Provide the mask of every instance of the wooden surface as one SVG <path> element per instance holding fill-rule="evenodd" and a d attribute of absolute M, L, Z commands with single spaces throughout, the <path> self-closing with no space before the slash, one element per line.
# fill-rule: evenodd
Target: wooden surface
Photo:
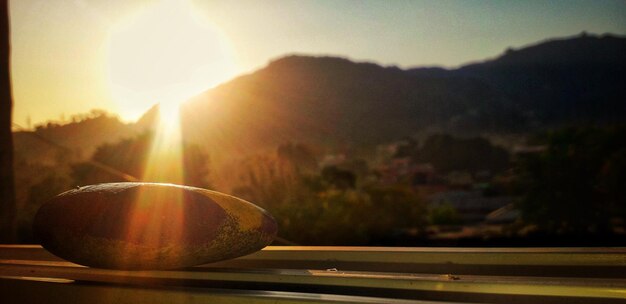
<path fill-rule="evenodd" d="M 146 299 L 158 299 L 163 302 L 179 302 L 169 300 L 187 297 L 186 302 L 272 302 L 383 302 L 428 301 L 508 303 L 603 303 L 622 302 L 626 300 L 626 248 L 479 248 L 398 248 L 376 247 L 287 247 L 271 246 L 257 253 L 234 260 L 173 271 L 120 271 L 89 268 L 63 261 L 38 246 L 0 246 L 0 294 L 16 301 L 36 302 L 42 295 L 49 294 L 52 300 L 60 291 L 82 295 L 77 303 L 93 303 L 101 292 L 117 295 L 141 293 Z M 139 299 L 134 296 L 126 296 L 127 299 Z"/>

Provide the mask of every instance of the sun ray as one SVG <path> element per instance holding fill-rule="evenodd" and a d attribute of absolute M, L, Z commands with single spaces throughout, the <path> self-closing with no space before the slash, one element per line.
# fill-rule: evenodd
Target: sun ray
<path fill-rule="evenodd" d="M 146 106 L 146 102 L 159 101 L 159 115 L 154 128 L 153 141 L 146 160 L 142 181 L 177 184 L 185 184 L 183 148 L 180 119 L 180 103 L 218 83 L 233 74 L 232 61 L 224 48 L 225 44 L 213 31 L 197 20 L 197 16 L 193 15 L 188 2 L 167 0 L 161 3 L 144 14 L 122 25 L 112 35 L 111 48 L 111 79 L 114 96 L 127 107 L 129 113 Z M 172 201 L 184 205 L 182 193 L 140 192 L 136 193 L 137 207 L 131 211 L 126 230 L 128 240 L 133 244 L 146 244 L 159 250 L 148 250 L 141 246 L 129 245 L 127 249 L 128 256 L 121 258 L 121 263 L 132 263 L 133 256 L 154 255 L 165 262 L 172 251 L 183 250 L 181 243 L 185 235 L 185 214 L 179 213 L 183 208 L 168 209 Z M 168 230 L 164 231 L 163 221 L 171 223 Z"/>
<path fill-rule="evenodd" d="M 159 104 L 159 115 L 158 120 L 151 149 L 147 157 L 146 166 L 142 179 L 143 181 L 182 184 L 184 183 L 183 161 L 183 145 L 180 124 L 180 114 L 178 105 L 174 104 Z"/>
<path fill-rule="evenodd" d="M 181 191 L 177 192 L 152 190 L 152 191 L 139 191 L 136 198 L 137 202 L 135 209 L 130 211 L 127 231 L 127 238 L 131 244 L 142 244 L 147 245 L 151 248 L 160 248 L 156 250 L 151 250 L 142 246 L 129 245 L 126 249 L 128 260 L 122 259 L 122 263 L 132 264 L 133 257 L 151 255 L 156 259 L 162 259 L 164 263 L 168 263 L 168 259 L 174 251 L 183 250 L 181 246 L 185 231 L 185 214 L 181 213 L 183 208 L 169 208 L 165 206 L 175 206 L 179 204 L 184 204 L 184 198 Z M 151 148 L 147 158 L 145 170 L 141 180 L 147 182 L 152 182 L 178 184 L 184 184 L 183 146 L 179 118 L 179 111 L 177 102 L 160 104 L 158 121 Z M 169 223 L 167 232 L 163 227 L 165 220 Z"/>

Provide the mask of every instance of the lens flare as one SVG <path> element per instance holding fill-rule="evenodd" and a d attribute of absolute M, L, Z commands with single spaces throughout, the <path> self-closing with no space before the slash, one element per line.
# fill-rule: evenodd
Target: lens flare
<path fill-rule="evenodd" d="M 180 124 L 180 114 L 178 104 L 160 104 L 158 121 L 152 146 L 146 162 L 146 166 L 144 174 L 141 179 L 148 182 L 156 182 L 180 184 L 184 184 L 183 145 Z"/>
<path fill-rule="evenodd" d="M 131 211 L 126 229 L 128 244 L 137 244 L 125 246 L 125 254 L 118 262 L 122 265 L 126 263 L 130 264 L 138 260 L 161 260 L 165 263 L 170 263 L 169 259 L 173 256 L 182 256 L 173 252 L 181 248 L 178 244 L 183 238 L 185 226 L 185 216 L 182 212 L 183 208 L 172 207 L 185 202 L 182 192 L 139 191 L 136 198 L 138 206 Z M 152 145 L 141 180 L 147 182 L 184 184 L 183 146 L 180 125 L 178 103 L 161 103 L 159 109 L 159 116 Z M 163 223 L 167 221 L 169 223 L 166 230 Z M 157 250 L 148 250 L 145 248 L 160 248 Z"/>
<path fill-rule="evenodd" d="M 199 22 L 189 9 L 189 2 L 168 0 L 161 3 L 144 14 L 128 22 L 115 31 L 111 39 L 111 78 L 113 94 L 128 110 L 126 114 L 133 115 L 137 108 L 141 110 L 148 103 L 159 101 L 159 114 L 154 129 L 154 138 L 146 160 L 142 181 L 164 183 L 185 184 L 183 149 L 179 107 L 182 102 L 230 77 L 232 60 L 227 56 L 220 38 L 209 28 Z M 139 191 L 136 198 L 137 207 L 129 212 L 128 225 L 125 230 L 129 241 L 125 256 L 119 257 L 120 265 L 148 255 L 153 259 L 167 261 L 175 250 L 181 250 L 177 244 L 184 238 L 185 216 L 181 211 L 185 208 L 171 208 L 178 204 L 184 204 L 182 193 L 150 193 Z M 146 245 L 159 250 L 146 250 Z M 165 229 L 164 221 L 169 223 Z"/>

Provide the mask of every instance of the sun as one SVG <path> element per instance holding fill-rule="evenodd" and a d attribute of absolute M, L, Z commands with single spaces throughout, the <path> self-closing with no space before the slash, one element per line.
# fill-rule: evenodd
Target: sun
<path fill-rule="evenodd" d="M 146 8 L 111 28 L 109 35 L 108 53 L 109 75 L 112 97 L 117 101 L 120 116 L 127 120 L 135 120 L 155 104 L 159 104 L 159 122 L 154 129 L 154 139 L 150 152 L 147 156 L 144 171 L 140 179 L 149 182 L 164 182 L 182 184 L 184 180 L 183 161 L 183 146 L 180 123 L 179 105 L 193 96 L 222 82 L 234 75 L 234 65 L 227 39 L 213 26 L 199 15 L 188 1 L 180 0 L 163 0 L 155 5 Z"/>
<path fill-rule="evenodd" d="M 120 117 L 129 120 L 136 119 L 153 105 L 158 103 L 171 110 L 189 98 L 232 77 L 234 73 L 234 62 L 228 41 L 217 29 L 199 15 L 188 1 L 163 0 L 157 4 L 149 7 L 115 25 L 109 32 L 108 54 L 109 76 L 112 96 L 118 106 Z"/>

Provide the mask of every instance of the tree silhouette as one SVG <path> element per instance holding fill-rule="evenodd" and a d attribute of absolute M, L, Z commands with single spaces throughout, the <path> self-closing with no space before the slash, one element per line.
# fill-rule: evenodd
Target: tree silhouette
<path fill-rule="evenodd" d="M 415 159 L 420 162 L 427 162 L 432 164 L 440 171 L 446 173 L 454 171 L 467 171 L 473 173 L 484 170 L 488 170 L 494 173 L 501 172 L 509 167 L 509 157 L 508 153 L 505 149 L 493 145 L 486 139 L 479 137 L 465 139 L 463 138 L 457 138 L 447 134 L 435 134 L 426 139 L 421 149 L 411 148 L 411 145 L 403 147 L 404 150 L 413 151 Z M 402 151 L 404 154 L 409 152 Z"/>
<path fill-rule="evenodd" d="M 611 228 L 611 218 L 626 216 L 626 197 L 623 192 L 626 187 L 626 127 L 591 128 L 569 128 L 549 133 L 544 140 L 548 147 L 545 152 L 522 156 L 517 165 L 521 189 L 525 191 L 524 198 L 519 205 L 525 222 L 537 225 L 543 232 L 575 234 L 604 233 Z"/>
<path fill-rule="evenodd" d="M 138 136 L 121 140 L 115 143 L 106 144 L 99 146 L 91 158 L 91 162 L 82 162 L 73 165 L 71 174 L 74 181 L 77 185 L 83 185 L 107 182 L 119 182 L 126 181 L 118 174 L 114 174 L 93 165 L 94 162 L 111 168 L 138 178 L 141 178 L 146 168 L 147 161 L 154 139 L 154 133 L 147 132 Z M 181 166 L 183 171 L 184 184 L 192 186 L 207 188 L 210 186 L 207 180 L 209 172 L 209 157 L 201 148 L 195 145 L 183 143 L 183 157 Z M 146 180 L 146 182 L 161 182 L 157 180 Z"/>

